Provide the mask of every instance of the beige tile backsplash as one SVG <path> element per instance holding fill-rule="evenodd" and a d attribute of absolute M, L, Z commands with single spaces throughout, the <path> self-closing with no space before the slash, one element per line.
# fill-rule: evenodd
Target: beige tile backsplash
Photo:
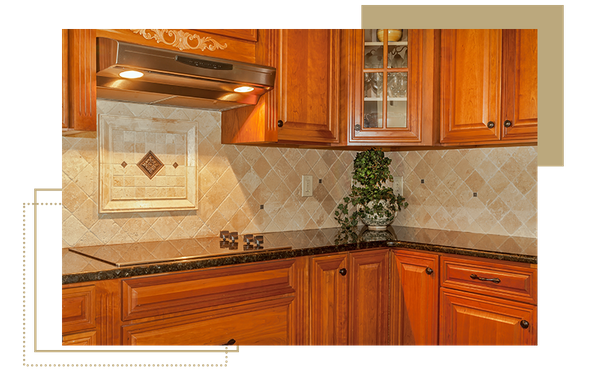
<path fill-rule="evenodd" d="M 352 162 L 356 152 L 348 151 L 220 145 L 220 112 L 115 102 L 99 100 L 97 110 L 99 114 L 198 121 L 198 192 L 199 210 L 103 214 L 98 214 L 98 148 L 96 139 L 63 137 L 63 246 L 83 246 L 112 243 L 124 243 L 195 237 L 212 236 L 225 229 L 248 233 L 335 227 L 334 209 L 350 189 Z M 529 237 L 537 237 L 537 147 L 504 147 L 455 150 L 386 152 L 392 160 L 393 175 L 404 177 L 404 194 L 410 206 L 398 214 L 394 225 Z M 313 197 L 301 197 L 301 175 L 313 175 Z"/>

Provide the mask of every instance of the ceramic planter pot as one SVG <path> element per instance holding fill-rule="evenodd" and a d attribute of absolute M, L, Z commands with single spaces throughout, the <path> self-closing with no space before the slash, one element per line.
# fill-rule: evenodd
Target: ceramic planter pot
<path fill-rule="evenodd" d="M 372 214 L 365 214 L 365 217 L 361 219 L 364 224 L 367 225 L 368 229 L 372 231 L 386 231 L 387 226 L 391 224 L 397 215 L 397 211 L 393 210 L 389 205 L 389 202 L 381 200 L 377 202 L 383 205 L 383 212 L 376 212 Z M 376 202 L 370 202 L 366 205 L 371 209 L 375 206 Z M 385 212 L 390 213 L 387 216 Z"/>

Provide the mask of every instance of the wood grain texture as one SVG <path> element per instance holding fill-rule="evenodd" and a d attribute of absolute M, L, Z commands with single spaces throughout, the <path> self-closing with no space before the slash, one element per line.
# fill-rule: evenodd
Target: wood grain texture
<path fill-rule="evenodd" d="M 62 294 L 62 320 L 63 334 L 74 332 L 90 330 L 95 330 L 96 326 L 96 311 L 95 307 L 96 297 L 96 289 L 94 285 L 89 285 L 73 288 L 63 289 Z"/>
<path fill-rule="evenodd" d="M 62 346 L 82 346 L 97 345 L 96 338 L 97 336 L 96 331 L 85 332 L 65 335 L 63 335 L 62 342 Z"/>

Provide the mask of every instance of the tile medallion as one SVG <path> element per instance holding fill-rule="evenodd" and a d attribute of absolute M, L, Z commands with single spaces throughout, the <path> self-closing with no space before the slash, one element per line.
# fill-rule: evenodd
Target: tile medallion
<path fill-rule="evenodd" d="M 100 196 L 98 208 L 100 213 L 162 211 L 193 210 L 198 209 L 197 161 L 198 157 L 198 121 L 155 118 L 143 118 L 120 115 L 101 115 L 99 117 L 99 190 Z"/>
<path fill-rule="evenodd" d="M 148 178 L 151 179 L 165 166 L 156 156 L 152 151 L 148 151 L 148 153 L 136 164 Z M 176 162 L 174 166 L 176 169 Z"/>

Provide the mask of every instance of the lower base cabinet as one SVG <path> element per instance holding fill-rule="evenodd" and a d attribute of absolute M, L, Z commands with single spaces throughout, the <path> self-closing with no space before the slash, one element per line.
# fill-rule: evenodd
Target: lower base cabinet
<path fill-rule="evenodd" d="M 462 256 L 442 256 L 440 264 L 440 310 L 439 345 L 537 345 L 537 266 L 496 260 L 484 260 Z"/>
<path fill-rule="evenodd" d="M 384 248 L 287 259 L 68 285 L 63 286 L 63 345 L 360 345 L 537 345 L 537 269 L 536 265 L 394 248 Z"/>
<path fill-rule="evenodd" d="M 385 249 L 312 257 L 310 263 L 310 345 L 381 345 L 388 344 L 388 290 L 389 250 Z"/>
<path fill-rule="evenodd" d="M 439 280 L 439 256 L 434 254 L 407 250 L 392 250 L 390 297 L 391 312 L 390 329 L 390 345 L 438 345 L 438 302 Z"/>
<path fill-rule="evenodd" d="M 123 327 L 123 345 L 271 345 L 290 345 L 289 326 L 291 320 L 289 304 L 294 300 L 293 296 L 246 305 L 210 314 L 197 314 L 133 325 Z"/>
<path fill-rule="evenodd" d="M 537 310 L 535 306 L 477 294 L 441 288 L 440 297 L 441 314 L 440 319 L 440 345 L 537 345 L 536 332 L 536 316 Z"/>

